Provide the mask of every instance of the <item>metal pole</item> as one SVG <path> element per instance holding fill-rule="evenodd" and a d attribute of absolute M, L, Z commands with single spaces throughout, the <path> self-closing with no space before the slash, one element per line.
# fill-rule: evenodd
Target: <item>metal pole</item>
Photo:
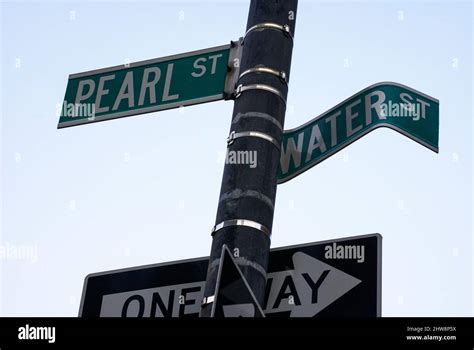
<path fill-rule="evenodd" d="M 246 33 L 243 40 L 243 48 L 240 66 L 240 77 L 238 81 L 228 144 L 227 154 L 217 212 L 216 225 L 213 230 L 213 239 L 201 313 L 201 317 L 210 317 L 219 263 L 223 244 L 228 246 L 254 294 L 262 306 L 264 299 L 266 277 L 277 184 L 277 173 L 280 157 L 280 147 L 283 130 L 294 34 L 297 6 L 297 0 L 251 0 Z M 237 164 L 243 161 L 247 160 L 246 164 Z"/>

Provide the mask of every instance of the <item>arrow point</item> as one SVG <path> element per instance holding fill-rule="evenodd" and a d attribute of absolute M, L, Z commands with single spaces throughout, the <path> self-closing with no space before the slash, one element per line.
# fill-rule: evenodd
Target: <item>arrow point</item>
<path fill-rule="evenodd" d="M 362 282 L 362 281 L 332 266 L 301 252 L 296 252 L 293 256 L 293 261 L 295 269 L 296 275 L 301 279 L 300 284 L 307 286 L 300 296 L 303 304 L 299 306 L 295 306 L 291 312 L 291 317 L 312 317 L 341 297 Z M 311 304 L 313 290 L 309 286 L 307 282 L 302 278 L 302 274 L 306 273 L 310 275 L 311 279 L 315 282 L 321 277 L 324 271 L 329 271 L 326 276 L 317 289 L 317 296 L 318 300 L 316 304 Z"/>

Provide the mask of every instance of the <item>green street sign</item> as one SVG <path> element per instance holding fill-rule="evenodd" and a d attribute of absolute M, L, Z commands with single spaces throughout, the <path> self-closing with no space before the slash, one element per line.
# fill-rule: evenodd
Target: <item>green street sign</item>
<path fill-rule="evenodd" d="M 58 128 L 62 128 L 163 110 L 189 105 L 220 100 L 231 95 L 238 72 L 238 64 L 234 64 L 234 60 L 240 59 L 241 45 L 233 43 L 231 44 L 186 53 L 80 73 L 70 75 L 61 112 Z"/>
<path fill-rule="evenodd" d="M 278 177 L 278 184 L 286 182 L 326 159 L 376 128 L 385 127 L 395 130 L 435 152 L 438 152 L 439 114 L 439 100 L 403 85 L 392 82 L 381 82 L 368 87 L 349 98 L 321 115 L 301 126 L 284 132 L 282 142 L 280 163 Z"/>

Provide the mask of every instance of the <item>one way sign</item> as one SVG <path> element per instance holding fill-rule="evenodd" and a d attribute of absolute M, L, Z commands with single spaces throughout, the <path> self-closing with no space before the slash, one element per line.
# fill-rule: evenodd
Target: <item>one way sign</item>
<path fill-rule="evenodd" d="M 366 235 L 273 249 L 270 252 L 265 301 L 262 307 L 266 317 L 381 317 L 381 251 L 382 237 L 378 234 Z M 179 261 L 92 274 L 86 277 L 79 315 L 83 317 L 198 317 L 204 288 L 208 261 L 208 257 L 189 260 Z"/>

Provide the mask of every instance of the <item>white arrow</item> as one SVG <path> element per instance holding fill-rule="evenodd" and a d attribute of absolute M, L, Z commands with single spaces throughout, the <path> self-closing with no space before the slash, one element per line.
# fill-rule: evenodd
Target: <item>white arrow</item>
<path fill-rule="evenodd" d="M 311 317 L 315 315 L 359 284 L 362 281 L 321 261 L 316 259 L 301 252 L 298 252 L 293 255 L 294 270 L 281 271 L 267 274 L 267 281 L 271 281 L 270 291 L 264 312 L 266 314 L 285 311 L 291 311 L 291 317 Z"/>

